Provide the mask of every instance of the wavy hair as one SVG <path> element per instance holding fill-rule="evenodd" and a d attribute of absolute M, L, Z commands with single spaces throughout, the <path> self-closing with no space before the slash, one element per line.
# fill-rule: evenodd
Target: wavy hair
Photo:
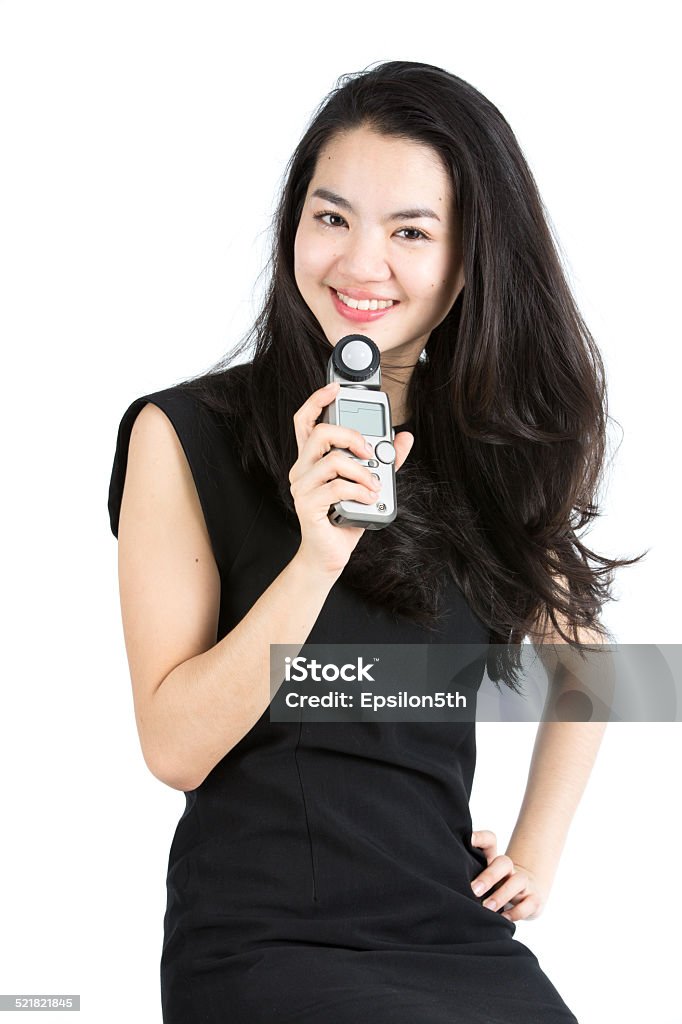
<path fill-rule="evenodd" d="M 292 417 L 312 392 L 324 384 L 331 345 L 300 293 L 294 276 L 294 238 L 320 150 L 338 134 L 363 126 L 389 137 L 420 143 L 437 152 L 450 177 L 462 239 L 465 285 L 447 316 L 432 332 L 409 380 L 406 397 L 416 444 L 397 476 L 399 516 L 386 531 L 365 531 L 341 578 L 367 598 L 432 630 L 439 625 L 447 577 L 454 580 L 473 610 L 490 630 L 489 676 L 516 691 L 522 640 L 551 624 L 565 642 L 581 647 L 580 629 L 612 638 L 597 617 L 610 595 L 614 570 L 644 558 L 609 558 L 590 550 L 578 534 L 600 513 L 597 494 L 604 472 L 608 415 L 604 365 L 567 282 L 538 189 L 511 128 L 499 110 L 474 87 L 442 68 L 419 62 L 393 61 L 342 77 L 314 113 L 285 170 L 273 221 L 268 287 L 260 313 L 243 339 L 208 371 L 182 382 L 235 426 L 243 468 L 269 482 L 291 521 L 297 523 L 288 474 L 298 455 Z M 251 361 L 234 367 L 235 359 L 250 350 Z"/>

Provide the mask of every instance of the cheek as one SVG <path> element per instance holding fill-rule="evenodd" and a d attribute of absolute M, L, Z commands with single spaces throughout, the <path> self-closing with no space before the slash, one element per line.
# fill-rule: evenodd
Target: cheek
<path fill-rule="evenodd" d="M 413 298 L 431 301 L 440 296 L 449 288 L 448 268 L 440 257 L 416 259 L 403 267 L 402 275 L 405 286 Z"/>
<path fill-rule="evenodd" d="M 294 253 L 295 269 L 297 276 L 308 277 L 318 276 L 330 262 L 330 256 L 329 247 L 320 242 L 315 236 L 305 229 L 299 229 L 295 238 Z"/>
<path fill-rule="evenodd" d="M 457 261 L 440 255 L 423 268 L 426 273 L 423 281 L 425 288 L 424 295 L 432 300 L 449 301 L 458 282 L 459 268 Z"/>

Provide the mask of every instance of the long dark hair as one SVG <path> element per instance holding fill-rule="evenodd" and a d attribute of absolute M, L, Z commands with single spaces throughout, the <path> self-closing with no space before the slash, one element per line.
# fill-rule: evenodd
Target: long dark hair
<path fill-rule="evenodd" d="M 213 368 L 180 384 L 195 390 L 237 430 L 243 469 L 270 482 L 287 515 L 297 522 L 287 474 L 298 456 L 292 416 L 312 392 L 324 384 L 331 345 L 300 293 L 294 277 L 294 238 L 320 149 L 340 132 L 365 126 L 386 136 L 426 144 L 438 153 L 451 178 L 462 237 L 465 285 L 447 316 L 430 334 L 423 357 L 415 364 L 406 395 L 416 445 L 397 476 L 400 516 L 386 531 L 365 531 L 342 577 L 368 599 L 433 630 L 442 614 L 443 590 L 450 575 L 489 632 L 495 655 L 488 663 L 488 676 L 516 690 L 520 662 L 518 646 L 540 621 L 557 629 L 564 642 L 580 644 L 578 629 L 612 638 L 597 616 L 609 596 L 615 569 L 641 559 L 611 559 L 592 552 L 577 534 L 599 514 L 597 496 L 605 461 L 608 412 L 603 361 L 568 286 L 536 184 L 510 126 L 496 107 L 471 85 L 441 68 L 418 62 L 390 61 L 368 70 L 343 76 L 315 112 L 286 169 L 274 219 L 269 282 L 264 304 L 250 331 Z M 252 348 L 251 362 L 231 364 Z M 565 615 L 570 626 L 566 633 L 556 616 Z"/>

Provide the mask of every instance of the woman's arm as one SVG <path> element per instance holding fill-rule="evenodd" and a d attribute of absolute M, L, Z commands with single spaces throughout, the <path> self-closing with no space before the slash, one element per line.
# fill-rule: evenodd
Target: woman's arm
<path fill-rule="evenodd" d="M 514 861 L 531 870 L 546 893 L 551 887 L 572 819 L 587 783 L 606 727 L 606 722 L 577 722 L 545 721 L 539 724 L 530 767 L 528 781 L 519 816 L 505 853 Z"/>
<path fill-rule="evenodd" d="M 587 784 L 608 721 L 614 682 L 613 664 L 609 648 L 599 647 L 601 638 L 596 632 L 579 627 L 577 637 L 579 644 L 588 645 L 597 650 L 579 652 L 563 640 L 546 615 L 542 615 L 531 630 L 530 637 L 547 671 L 549 688 L 533 751 L 527 784 L 520 812 L 506 851 L 498 857 L 495 833 L 483 829 L 476 833 L 471 842 L 484 850 L 489 865 L 472 880 L 472 888 L 483 900 L 483 905 L 494 911 L 511 904 L 503 914 L 511 920 L 535 917 L 541 911 L 551 888 L 572 819 Z M 577 708 L 584 712 L 589 700 L 593 710 L 591 717 L 606 719 L 602 721 L 563 721 L 558 711 Z M 566 619 L 559 615 L 559 624 L 565 635 L 570 635 Z"/>
<path fill-rule="evenodd" d="M 131 676 L 137 726 L 145 762 L 155 776 L 173 788 L 186 791 L 196 788 L 213 768 L 253 726 L 270 704 L 270 644 L 292 644 L 298 650 L 305 642 L 339 573 L 317 569 L 298 552 L 230 633 L 215 644 L 220 598 L 220 580 L 190 467 L 170 421 L 159 408 L 150 403 L 141 410 L 132 429 L 119 527 L 119 583 L 124 634 Z"/>
<path fill-rule="evenodd" d="M 536 622 L 531 638 L 548 675 L 549 686 L 542 718 L 536 735 L 527 784 L 520 812 L 506 851 L 511 860 L 531 870 L 546 894 L 551 887 L 572 820 L 589 778 L 606 728 L 607 721 L 557 721 L 556 709 L 561 707 L 562 698 L 581 694 L 596 707 L 597 716 L 610 705 L 613 688 L 612 663 L 609 652 L 586 654 L 585 659 L 561 638 L 546 616 Z M 600 638 L 596 632 L 580 628 L 577 637 L 581 644 L 599 646 Z M 561 627 L 568 636 L 568 622 L 564 616 L 558 616 Z M 560 577 L 561 586 L 567 589 L 566 577 Z"/>

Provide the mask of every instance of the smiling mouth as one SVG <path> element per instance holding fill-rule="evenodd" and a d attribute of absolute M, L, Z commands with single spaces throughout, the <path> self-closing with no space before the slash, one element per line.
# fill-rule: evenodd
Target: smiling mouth
<path fill-rule="evenodd" d="M 337 302 L 347 308 L 356 312 L 383 312 L 399 304 L 399 300 L 372 298 L 374 299 L 363 299 L 359 300 L 347 295 L 331 286 L 328 286 L 330 291 Z"/>

